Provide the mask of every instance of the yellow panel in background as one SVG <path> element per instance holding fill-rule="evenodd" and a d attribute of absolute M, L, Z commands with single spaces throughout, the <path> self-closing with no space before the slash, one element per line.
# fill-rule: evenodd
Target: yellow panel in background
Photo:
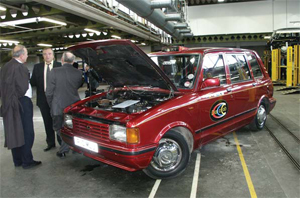
<path fill-rule="evenodd" d="M 298 65 L 299 59 L 299 45 L 295 45 L 294 48 L 294 71 L 293 86 L 296 86 L 299 82 L 298 83 L 299 79 L 299 63 Z"/>
<path fill-rule="evenodd" d="M 291 46 L 290 45 L 287 49 L 287 64 L 286 79 L 286 87 L 288 87 L 292 86 L 293 72 L 293 47 Z"/>
<path fill-rule="evenodd" d="M 278 71 L 277 73 L 278 66 L 278 49 L 274 49 L 273 51 L 272 49 L 272 73 L 271 71 L 272 75 L 272 81 L 277 81 L 278 79 Z"/>

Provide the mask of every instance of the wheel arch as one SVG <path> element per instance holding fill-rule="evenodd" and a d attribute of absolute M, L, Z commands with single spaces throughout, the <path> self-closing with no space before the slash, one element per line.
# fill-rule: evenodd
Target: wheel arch
<path fill-rule="evenodd" d="M 270 104 L 267 95 L 266 97 L 265 95 L 261 97 L 257 105 L 257 108 L 256 113 L 258 109 L 260 104 L 264 104 L 268 113 L 269 113 L 269 108 Z"/>
<path fill-rule="evenodd" d="M 180 122 L 174 122 L 176 123 L 172 123 L 163 128 L 163 129 L 158 135 L 155 140 L 155 142 L 159 142 L 159 141 L 166 133 L 171 132 L 173 131 L 181 134 L 185 139 L 188 145 L 190 152 L 191 153 L 192 153 L 194 146 L 194 138 L 193 136 L 191 127 L 189 127 L 186 123 Z"/>

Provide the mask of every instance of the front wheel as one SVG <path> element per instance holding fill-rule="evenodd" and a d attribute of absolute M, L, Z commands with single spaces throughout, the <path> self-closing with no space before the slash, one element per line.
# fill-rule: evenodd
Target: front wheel
<path fill-rule="evenodd" d="M 254 119 L 250 124 L 250 129 L 253 131 L 258 131 L 262 129 L 265 125 L 267 117 L 267 111 L 264 104 L 260 104 L 259 109 L 258 107 L 257 113 Z"/>
<path fill-rule="evenodd" d="M 188 145 L 185 138 L 179 133 L 174 131 L 167 132 L 159 142 L 159 146 L 158 146 L 148 167 L 143 170 L 146 174 L 152 178 L 157 179 L 165 179 L 175 177 L 182 173 L 186 168 L 190 158 L 190 153 Z"/>

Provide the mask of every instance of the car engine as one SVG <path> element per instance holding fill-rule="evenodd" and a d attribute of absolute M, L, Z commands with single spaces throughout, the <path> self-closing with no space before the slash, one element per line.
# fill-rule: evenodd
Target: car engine
<path fill-rule="evenodd" d="M 84 106 L 91 106 L 97 109 L 114 112 L 122 112 L 130 114 L 143 112 L 153 107 L 158 104 L 171 98 L 172 96 L 169 94 L 159 92 L 155 92 L 130 90 L 124 90 L 120 91 L 115 91 L 107 92 L 105 96 L 88 101 Z"/>

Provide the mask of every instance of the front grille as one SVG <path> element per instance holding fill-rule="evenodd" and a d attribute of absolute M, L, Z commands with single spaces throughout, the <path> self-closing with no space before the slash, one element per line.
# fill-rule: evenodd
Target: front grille
<path fill-rule="evenodd" d="M 77 134 L 83 137 L 87 137 L 90 139 L 95 139 L 99 141 L 109 141 L 109 126 L 110 125 L 101 123 L 88 121 L 79 119 L 78 118 L 74 118 L 73 121 L 73 130 L 76 136 L 76 134 Z"/>

